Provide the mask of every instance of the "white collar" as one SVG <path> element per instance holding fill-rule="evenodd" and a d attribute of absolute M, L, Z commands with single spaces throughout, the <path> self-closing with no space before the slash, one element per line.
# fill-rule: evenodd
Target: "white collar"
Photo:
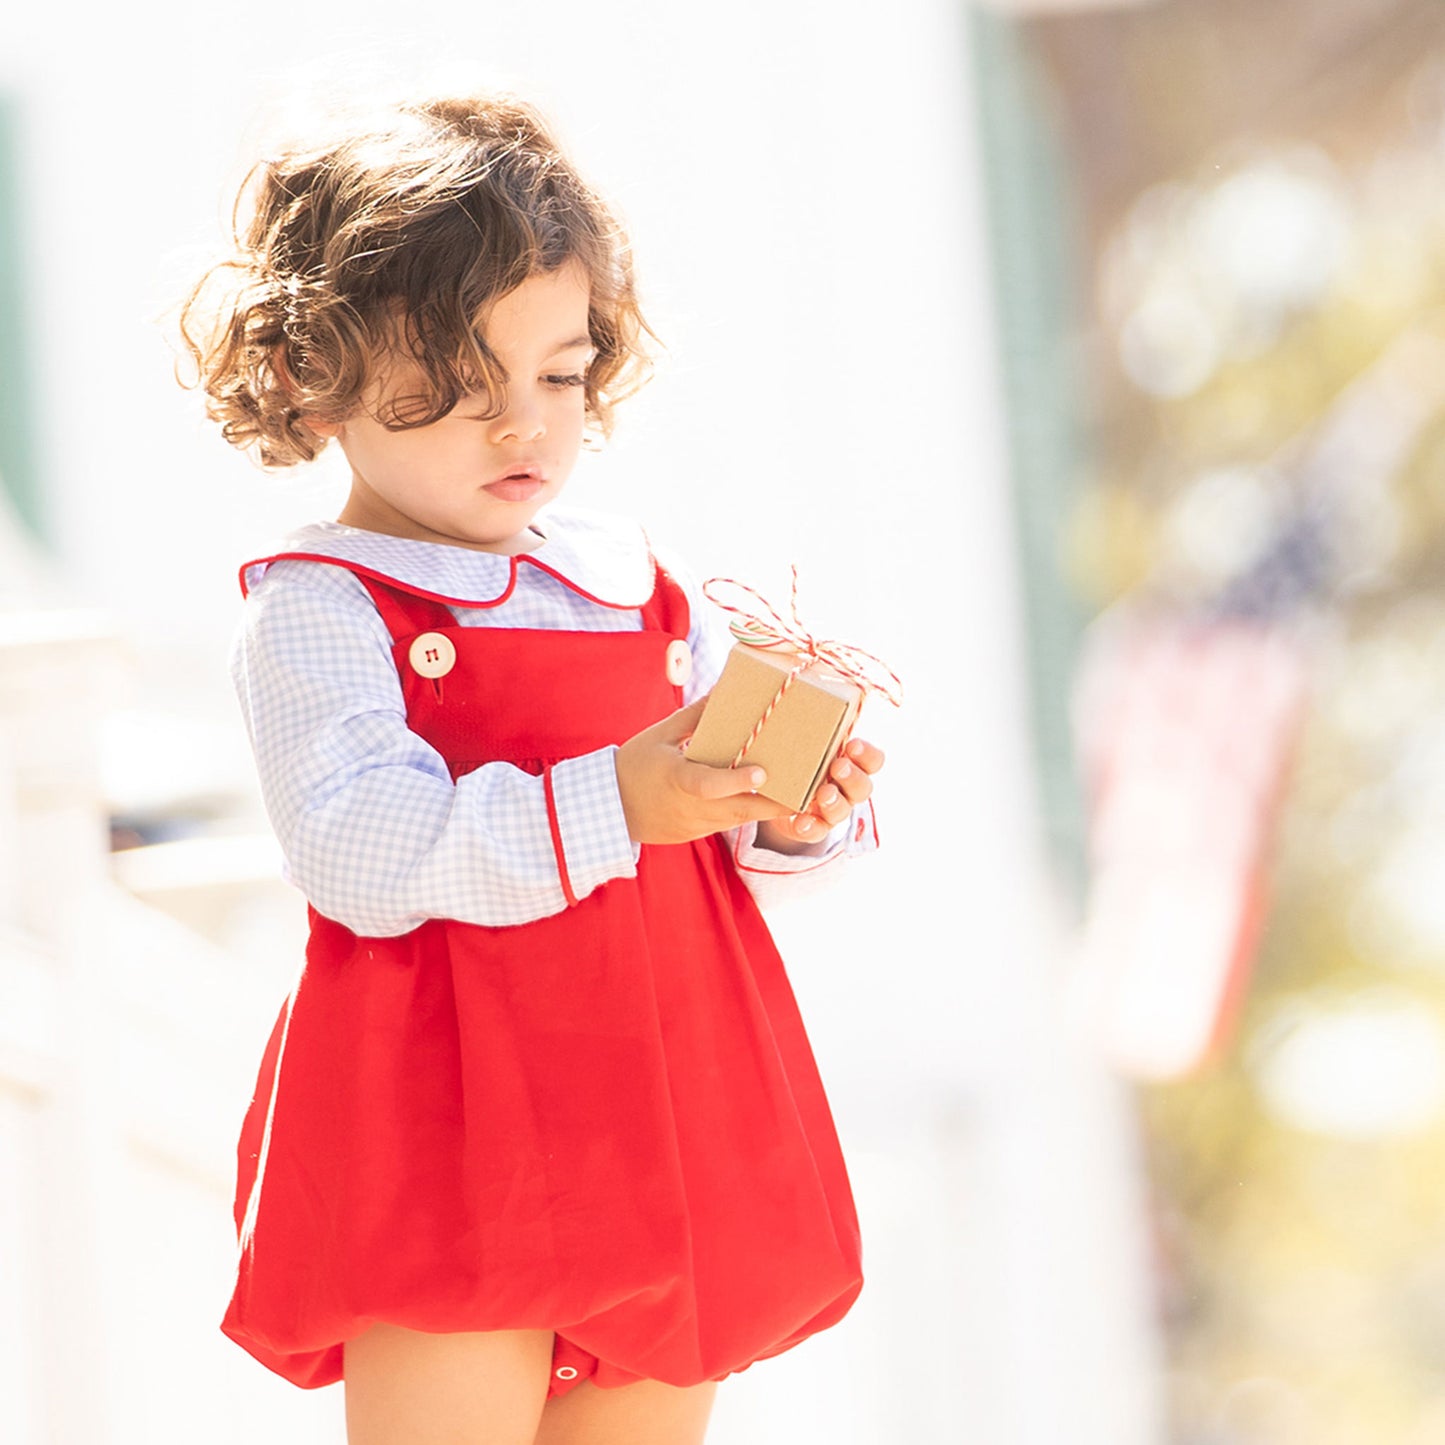
<path fill-rule="evenodd" d="M 241 567 L 242 591 L 250 591 L 271 561 L 295 558 L 353 564 L 368 572 L 455 605 L 493 607 L 511 595 L 520 565 L 532 564 L 590 599 L 611 607 L 637 609 L 651 597 L 654 586 L 654 563 L 646 535 L 637 523 L 591 509 L 548 507 L 533 521 L 545 540 L 532 552 L 511 556 L 372 532 L 331 521 L 313 522 L 291 533 L 265 555 Z"/>

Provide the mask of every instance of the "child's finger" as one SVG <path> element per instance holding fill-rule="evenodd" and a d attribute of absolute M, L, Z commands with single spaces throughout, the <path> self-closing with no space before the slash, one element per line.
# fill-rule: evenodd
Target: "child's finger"
<path fill-rule="evenodd" d="M 863 739 L 855 739 L 850 741 L 845 750 L 845 758 L 858 766 L 865 772 L 871 774 L 880 771 L 884 764 L 885 756 L 881 749 Z"/>
<path fill-rule="evenodd" d="M 813 811 L 821 820 L 825 828 L 831 828 L 844 819 L 851 810 L 852 803 L 839 786 L 832 783 L 825 783 L 818 791 L 813 800 Z"/>
<path fill-rule="evenodd" d="M 791 841 L 806 843 L 816 842 L 823 838 L 828 830 L 828 826 L 814 811 L 800 814 L 787 814 L 780 822 Z"/>
<path fill-rule="evenodd" d="M 695 731 L 707 699 L 700 698 L 665 717 L 642 733 L 668 746 L 681 746 Z"/>
<path fill-rule="evenodd" d="M 766 774 L 760 767 L 745 765 L 738 768 L 724 768 L 684 761 L 678 771 L 678 783 L 685 791 L 700 799 L 711 800 L 756 793 L 766 780 Z"/>
<path fill-rule="evenodd" d="M 812 814 L 792 814 L 778 821 L 778 825 L 792 841 L 803 842 L 812 842 L 823 836 L 828 826 L 822 819 Z"/>
<path fill-rule="evenodd" d="M 866 800 L 871 794 L 873 786 L 870 774 L 857 764 L 846 758 L 839 758 L 830 768 L 830 777 L 851 807 Z"/>

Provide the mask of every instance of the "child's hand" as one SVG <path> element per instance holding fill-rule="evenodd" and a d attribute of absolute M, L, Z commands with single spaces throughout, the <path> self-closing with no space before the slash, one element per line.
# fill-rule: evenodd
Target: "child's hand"
<path fill-rule="evenodd" d="M 860 739 L 849 742 L 843 755 L 834 761 L 829 770 L 829 779 L 816 792 L 809 811 L 758 823 L 757 844 L 778 853 L 797 853 L 822 840 L 830 829 L 843 820 L 854 806 L 870 797 L 873 789 L 872 778 L 883 767 L 884 755 L 879 748 Z"/>
<path fill-rule="evenodd" d="M 692 735 L 701 716 L 705 699 L 699 699 L 621 744 L 616 753 L 618 787 L 630 837 L 637 843 L 681 843 L 727 830 L 744 822 L 784 817 L 788 809 L 752 791 L 765 777 L 759 767 L 723 768 L 687 761 L 681 745 Z"/>

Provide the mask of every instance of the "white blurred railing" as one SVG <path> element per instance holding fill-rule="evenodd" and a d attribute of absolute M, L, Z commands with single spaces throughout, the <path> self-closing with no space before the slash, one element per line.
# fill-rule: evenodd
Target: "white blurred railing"
<path fill-rule="evenodd" d="M 250 1426 L 267 1410 L 263 1381 L 216 1329 L 230 1279 L 230 1145 L 274 987 L 252 987 L 232 954 L 116 881 L 113 855 L 141 888 L 181 890 L 195 921 L 233 919 L 240 899 L 266 895 L 253 877 L 240 890 L 235 868 L 209 867 L 209 878 L 177 873 L 186 849 L 173 845 L 157 859 L 112 854 L 99 765 L 101 731 L 127 686 L 127 651 L 101 615 L 15 606 L 0 610 L 0 1179 L 0 1437 L 11 1445 L 107 1445 L 226 1436 L 224 1399 L 244 1389 Z M 281 1441 L 340 1439 L 315 1428 L 335 1400 L 297 1409 L 289 1398 L 272 1431 Z M 237 1012 L 254 1014 L 251 1030 L 235 1028 Z"/>

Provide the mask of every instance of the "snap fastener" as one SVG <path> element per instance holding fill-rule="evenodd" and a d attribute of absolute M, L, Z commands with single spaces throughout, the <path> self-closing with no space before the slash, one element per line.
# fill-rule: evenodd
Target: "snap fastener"
<path fill-rule="evenodd" d="M 665 656 L 665 671 L 668 682 L 675 686 L 683 686 L 691 677 L 693 669 L 693 658 L 689 645 L 683 639 L 674 639 L 668 646 Z"/>
<path fill-rule="evenodd" d="M 565 1365 L 557 1368 L 554 1373 L 558 1379 L 570 1381 L 578 1377 L 578 1369 L 569 1365 Z"/>
<path fill-rule="evenodd" d="M 410 645 L 408 659 L 412 668 L 419 676 L 435 679 L 446 676 L 455 666 L 457 655 L 455 645 L 446 635 L 436 632 L 426 632 L 417 636 Z"/>

